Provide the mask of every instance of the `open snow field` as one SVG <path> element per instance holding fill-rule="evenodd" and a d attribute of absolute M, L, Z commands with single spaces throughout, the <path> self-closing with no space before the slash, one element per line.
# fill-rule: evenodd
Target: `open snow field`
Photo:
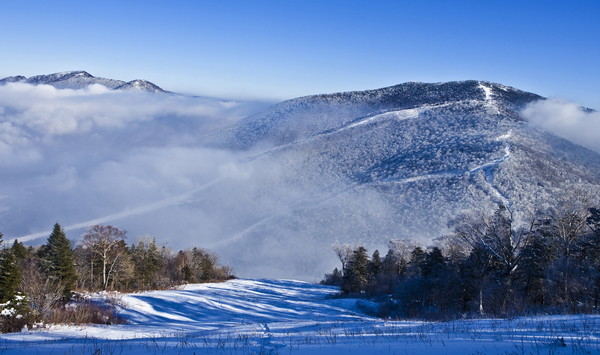
<path fill-rule="evenodd" d="M 188 285 L 179 290 L 144 292 L 119 296 L 120 314 L 131 323 L 125 325 L 53 326 L 49 328 L 19 333 L 0 335 L 0 354 L 253 354 L 506 354 L 600 354 L 600 316 L 555 316 L 502 320 L 498 319 L 464 320 L 449 322 L 385 321 L 362 314 L 356 306 L 356 300 L 327 298 L 337 292 L 335 288 L 288 280 L 232 280 L 225 283 Z"/>

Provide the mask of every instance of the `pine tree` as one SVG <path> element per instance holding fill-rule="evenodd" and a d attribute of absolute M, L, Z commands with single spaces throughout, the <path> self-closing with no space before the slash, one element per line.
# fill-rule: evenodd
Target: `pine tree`
<path fill-rule="evenodd" d="M 15 255 L 15 251 L 18 253 L 26 251 L 22 244 L 15 241 L 12 248 L 3 248 L 0 252 L 0 332 L 4 333 L 20 331 L 25 325 L 30 325 L 31 317 L 31 311 L 28 298 L 19 291 L 21 278 L 17 257 Z M 2 244 L 2 235 L 0 232 L 0 244 Z"/>
<path fill-rule="evenodd" d="M 423 276 L 423 269 L 425 265 L 427 255 L 421 247 L 417 247 L 412 250 L 410 257 L 409 266 L 408 272 L 411 277 L 418 277 Z"/>
<path fill-rule="evenodd" d="M 0 303 L 4 303 L 13 299 L 17 292 L 19 286 L 20 278 L 19 270 L 17 264 L 14 254 L 11 249 L 5 248 L 0 251 Z"/>
<path fill-rule="evenodd" d="M 525 247 L 523 251 L 523 258 L 521 267 L 517 270 L 518 283 L 524 304 L 531 305 L 541 306 L 545 304 L 545 298 L 547 291 L 547 285 L 546 274 L 553 257 L 553 253 L 547 239 L 542 234 L 536 234 L 530 238 L 530 242 Z"/>
<path fill-rule="evenodd" d="M 136 244 L 131 247 L 131 254 L 137 279 L 141 287 L 146 289 L 156 287 L 158 283 L 157 274 L 161 267 L 161 261 L 162 263 L 160 252 L 154 239 L 148 239 L 144 240 L 141 240 Z"/>
<path fill-rule="evenodd" d="M 71 292 L 74 290 L 77 277 L 74 264 L 74 255 L 70 242 L 67 238 L 61 226 L 56 223 L 51 234 L 48 238 L 43 259 L 46 266 L 49 277 L 62 285 L 64 289 L 64 297 L 68 300 L 71 296 Z"/>
<path fill-rule="evenodd" d="M 363 291 L 368 282 L 369 266 L 369 260 L 366 249 L 361 246 L 354 250 L 344 272 L 344 282 L 342 288 L 345 292 L 353 293 Z"/>
<path fill-rule="evenodd" d="M 380 254 L 378 250 L 375 250 L 373 254 L 372 253 L 371 261 L 369 264 L 369 270 L 370 278 L 374 280 L 377 279 L 381 272 L 382 271 L 383 263 L 381 259 Z"/>
<path fill-rule="evenodd" d="M 11 248 L 15 257 L 17 261 L 27 258 L 28 254 L 27 248 L 21 243 L 17 240 L 15 240 Z"/>
<path fill-rule="evenodd" d="M 443 255 L 441 250 L 437 247 L 434 247 L 430 252 L 426 254 L 424 263 L 422 269 L 422 276 L 428 278 L 435 278 L 443 276 L 444 271 L 446 267 L 446 260 Z"/>

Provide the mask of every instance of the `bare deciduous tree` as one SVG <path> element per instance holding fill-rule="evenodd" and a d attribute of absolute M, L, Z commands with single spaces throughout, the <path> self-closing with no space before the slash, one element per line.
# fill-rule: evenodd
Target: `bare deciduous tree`
<path fill-rule="evenodd" d="M 333 245 L 332 243 L 332 248 L 340 261 L 342 265 L 342 270 L 345 270 L 346 266 L 347 263 L 352 255 L 353 252 L 356 247 L 355 245 L 347 244 L 341 244 L 337 240 Z"/>
<path fill-rule="evenodd" d="M 89 228 L 87 232 L 83 237 L 81 242 L 84 248 L 88 249 L 96 259 L 90 261 L 91 268 L 90 272 L 94 275 L 93 265 L 96 260 L 100 262 L 102 287 L 106 290 L 113 275 L 121 266 L 118 262 L 121 262 L 127 250 L 124 240 L 126 236 L 126 232 L 114 226 L 95 225 Z"/>
<path fill-rule="evenodd" d="M 29 304 L 32 310 L 34 320 L 39 322 L 48 318 L 56 307 L 59 305 L 64 293 L 64 285 L 57 281 L 49 278 L 43 274 L 39 265 L 35 260 L 31 259 L 28 262 L 23 264 L 21 268 L 21 274 L 20 287 L 27 296 L 29 300 Z"/>

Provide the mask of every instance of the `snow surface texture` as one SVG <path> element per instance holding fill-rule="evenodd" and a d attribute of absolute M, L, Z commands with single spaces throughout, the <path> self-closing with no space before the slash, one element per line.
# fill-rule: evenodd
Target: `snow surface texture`
<path fill-rule="evenodd" d="M 214 250 L 241 277 L 298 278 L 315 282 L 339 264 L 330 247 L 335 242 L 364 245 L 371 253 L 377 248 L 383 253 L 390 239 L 412 238 L 427 244 L 431 239 L 448 233 L 447 222 L 462 212 L 472 210 L 492 212 L 501 203 L 509 205 L 522 220 L 536 208 L 545 209 L 567 192 L 600 191 L 600 155 L 528 124 L 520 112 L 543 99 L 537 95 L 481 80 L 432 84 L 407 83 L 383 89 L 296 98 L 267 108 L 250 103 L 111 89 L 120 85 L 99 80 L 84 72 L 69 72 L 31 78 L 13 77 L 0 87 L 0 224 L 4 238 L 42 243 L 55 221 L 66 227 L 69 239 L 78 239 L 87 225 L 112 224 L 129 231 L 129 242 L 147 233 L 176 250 L 197 246 Z M 52 87 L 69 83 L 77 85 L 65 90 Z M 536 118 L 547 111 L 537 109 Z"/>
<path fill-rule="evenodd" d="M 338 292 L 335 288 L 288 280 L 233 280 L 224 283 L 195 285 L 189 285 L 179 290 L 147 292 L 117 296 L 120 312 L 131 323 L 124 325 L 52 326 L 47 329 L 0 335 L 0 350 L 4 354 L 79 354 L 83 353 L 126 354 L 380 354 L 547 354 L 600 353 L 600 316 L 558 316 L 523 318 L 508 320 L 493 319 L 463 320 L 442 323 L 411 321 L 387 321 L 367 316 L 360 311 L 373 306 L 367 302 L 353 299 L 335 299 L 327 297 Z M 99 294 L 95 298 L 100 299 L 107 295 Z"/>

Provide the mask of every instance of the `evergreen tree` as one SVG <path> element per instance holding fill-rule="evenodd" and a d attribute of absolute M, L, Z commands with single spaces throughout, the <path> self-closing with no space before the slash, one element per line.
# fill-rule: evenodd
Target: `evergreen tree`
<path fill-rule="evenodd" d="M 17 292 L 20 280 L 20 276 L 18 266 L 14 254 L 11 249 L 5 248 L 0 251 L 0 303 L 4 303 L 13 299 Z"/>
<path fill-rule="evenodd" d="M 72 290 L 74 290 L 77 277 L 74 260 L 74 255 L 70 242 L 67 238 L 61 226 L 57 222 L 47 241 L 43 258 L 43 263 L 50 279 L 54 280 L 62 285 L 64 290 L 63 294 L 66 299 L 70 299 Z"/>
<path fill-rule="evenodd" d="M 519 290 L 524 305 L 544 306 L 546 302 L 545 298 L 547 291 L 546 273 L 553 258 L 553 254 L 550 244 L 547 239 L 543 234 L 538 233 L 530 238 L 530 242 L 525 247 L 523 251 L 522 265 L 517 271 L 517 278 Z"/>
<path fill-rule="evenodd" d="M 156 287 L 158 283 L 157 278 L 158 271 L 160 270 L 162 261 L 160 252 L 154 239 L 148 239 L 139 241 L 131 247 L 131 255 L 134 266 L 136 278 L 143 288 L 147 289 L 152 287 Z"/>
<path fill-rule="evenodd" d="M 213 272 L 215 268 L 216 264 L 216 258 L 207 251 L 202 249 L 194 248 L 192 250 L 192 265 L 193 271 L 199 282 L 205 282 L 210 281 L 213 277 Z"/>
<path fill-rule="evenodd" d="M 343 282 L 343 278 L 342 273 L 336 266 L 331 274 L 325 274 L 325 275 L 324 279 L 320 282 L 324 285 L 341 286 Z"/>
<path fill-rule="evenodd" d="M 183 281 L 187 283 L 192 282 L 193 280 L 192 270 L 191 270 L 190 266 L 186 264 L 181 269 L 181 276 Z"/>
<path fill-rule="evenodd" d="M 437 278 L 443 276 L 444 272 L 446 268 L 446 261 L 441 251 L 438 247 L 434 247 L 430 252 L 426 254 L 424 262 L 422 268 L 421 272 L 423 277 L 430 278 Z"/>
<path fill-rule="evenodd" d="M 423 269 L 425 266 L 426 258 L 426 254 L 421 247 L 415 247 L 411 253 L 410 258 L 408 271 L 410 276 L 415 277 L 419 277 L 423 275 Z"/>
<path fill-rule="evenodd" d="M 371 260 L 369 264 L 369 273 L 370 279 L 375 280 L 378 278 L 381 272 L 383 267 L 383 263 L 381 259 L 380 254 L 378 250 L 377 251 L 376 249 L 372 255 Z"/>
<path fill-rule="evenodd" d="M 346 270 L 344 270 L 344 282 L 342 288 L 345 292 L 353 293 L 363 291 L 367 285 L 369 272 L 369 260 L 366 249 L 362 246 L 361 246 L 354 250 L 346 266 Z"/>
<path fill-rule="evenodd" d="M 16 259 L 18 261 L 22 260 L 28 257 L 29 254 L 27 248 L 21 243 L 17 240 L 15 240 L 11 248 Z"/>
<path fill-rule="evenodd" d="M 586 275 L 588 280 L 587 284 L 590 285 L 590 296 L 592 300 L 592 306 L 596 311 L 600 306 L 600 210 L 596 208 L 589 208 L 590 215 L 587 220 L 588 227 L 592 230 L 586 239 L 582 248 L 585 252 L 584 260 L 582 264 L 586 266 Z"/>

